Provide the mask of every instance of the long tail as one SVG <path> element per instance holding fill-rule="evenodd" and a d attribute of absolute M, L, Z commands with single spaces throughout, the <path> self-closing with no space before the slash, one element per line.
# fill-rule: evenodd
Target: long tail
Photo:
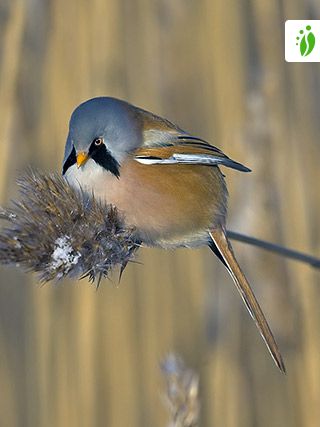
<path fill-rule="evenodd" d="M 276 342 L 269 326 L 257 300 L 245 276 L 235 258 L 231 245 L 222 229 L 215 229 L 209 233 L 212 240 L 208 245 L 223 263 L 230 274 L 245 304 L 269 350 L 276 364 L 281 371 L 285 374 L 285 366 Z"/>

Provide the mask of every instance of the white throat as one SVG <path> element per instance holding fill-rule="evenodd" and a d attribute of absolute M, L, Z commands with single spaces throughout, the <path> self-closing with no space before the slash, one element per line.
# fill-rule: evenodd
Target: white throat
<path fill-rule="evenodd" d="M 78 168 L 76 164 L 69 167 L 64 176 L 69 184 L 71 186 L 78 189 L 82 188 L 81 189 L 87 192 L 94 193 L 98 197 L 100 196 L 101 188 L 101 183 L 105 189 L 108 179 L 113 179 L 113 175 L 98 164 L 92 159 L 88 159 L 84 165 Z"/>

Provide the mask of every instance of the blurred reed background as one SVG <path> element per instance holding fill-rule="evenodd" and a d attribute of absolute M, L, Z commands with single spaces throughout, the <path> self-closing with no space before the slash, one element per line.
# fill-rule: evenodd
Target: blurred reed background
<path fill-rule="evenodd" d="M 251 175 L 225 170 L 230 192 L 229 228 L 319 255 L 320 179 L 319 158 L 320 64 L 289 64 L 284 62 L 284 23 L 286 19 L 318 19 L 320 14 L 318 1 L 287 0 L 0 0 L 0 188 L 2 205 L 16 195 L 15 176 L 31 164 L 44 170 L 60 170 L 69 117 L 75 106 L 85 99 L 100 95 L 117 96 L 176 121 L 180 126 L 220 147 L 230 156 L 252 168 Z M 241 244 L 234 244 L 238 257 L 262 304 L 286 359 L 288 373 L 286 377 L 278 372 L 224 269 L 207 249 L 170 251 L 143 249 L 138 257 L 142 264 L 129 265 L 118 288 L 116 273 L 113 281 L 104 281 L 98 292 L 85 281 L 39 286 L 33 276 L 2 268 L 0 287 L 0 427 L 166 426 L 167 412 L 160 399 L 164 386 L 158 363 L 168 351 L 176 351 L 201 378 L 201 426 L 220 427 L 318 426 L 320 415 L 320 272 Z"/>

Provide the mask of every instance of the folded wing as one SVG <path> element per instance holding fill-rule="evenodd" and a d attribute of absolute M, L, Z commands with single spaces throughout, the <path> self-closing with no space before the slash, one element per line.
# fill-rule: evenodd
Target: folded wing
<path fill-rule="evenodd" d="M 146 145 L 138 149 L 135 153 L 134 159 L 138 162 L 149 165 L 158 164 L 192 164 L 212 166 L 224 166 L 244 172 L 250 172 L 250 169 L 243 165 L 231 159 L 220 150 L 201 139 L 187 135 L 173 135 L 171 140 L 162 141 L 151 145 Z"/>

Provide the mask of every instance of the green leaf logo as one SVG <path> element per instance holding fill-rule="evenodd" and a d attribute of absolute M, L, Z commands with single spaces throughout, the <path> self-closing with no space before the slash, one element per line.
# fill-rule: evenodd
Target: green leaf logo
<path fill-rule="evenodd" d="M 300 49 L 300 52 L 301 56 L 305 57 L 309 55 L 313 50 L 315 46 L 316 40 L 314 34 L 311 30 L 311 26 L 307 24 L 306 29 L 306 34 L 304 34 L 304 30 L 300 30 L 299 32 L 300 36 L 297 36 L 296 39 L 297 40 L 296 45 L 299 45 Z"/>

